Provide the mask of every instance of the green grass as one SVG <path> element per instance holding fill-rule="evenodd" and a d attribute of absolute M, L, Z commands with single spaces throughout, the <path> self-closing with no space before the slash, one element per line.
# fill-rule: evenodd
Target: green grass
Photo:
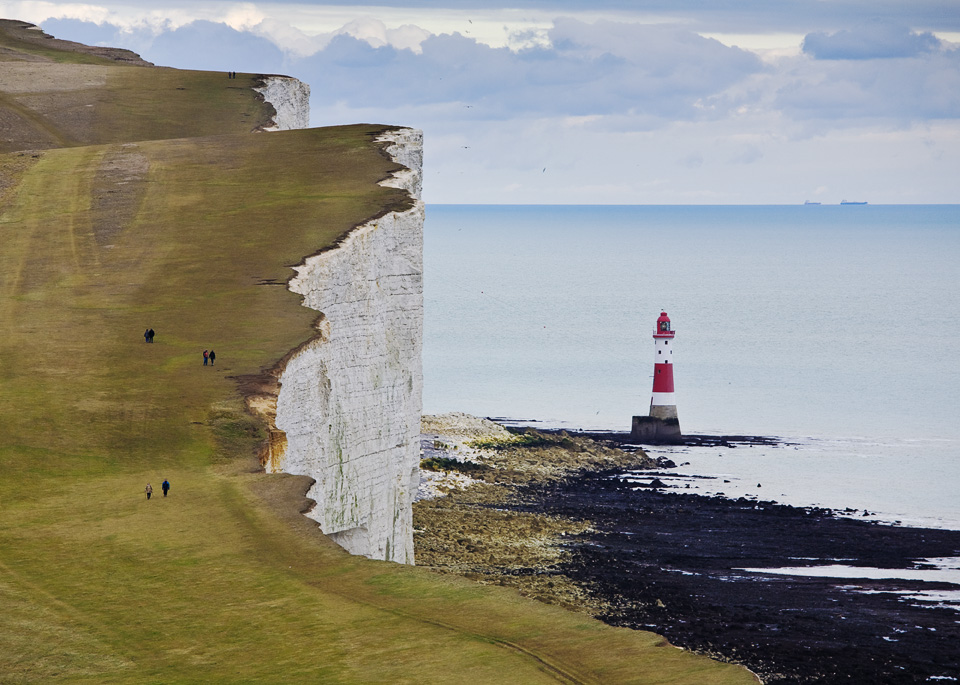
<path fill-rule="evenodd" d="M 261 474 L 255 456 L 263 428 L 243 411 L 238 378 L 260 373 L 312 335 L 315 315 L 282 285 L 302 258 L 328 246 L 359 222 L 409 204 L 404 192 L 375 185 L 395 167 L 370 141 L 382 127 L 367 125 L 251 135 L 249 122 L 264 112 L 254 97 L 217 74 L 117 67 L 96 99 L 96 116 L 80 127 L 43 119 L 78 146 L 27 155 L 0 155 L 0 651 L 0 682 L 179 683 L 298 682 L 752 682 L 744 671 L 680 652 L 651 634 L 618 629 L 492 588 L 403 566 L 348 556 L 301 515 L 306 479 Z M 120 180 L 108 171 L 116 161 L 143 162 L 142 170 Z M 217 366 L 203 368 L 201 351 L 216 348 Z M 153 346 L 142 341 L 147 326 L 158 332 Z M 164 477 L 174 486 L 165 500 L 158 490 Z M 147 481 L 155 487 L 152 501 L 142 494 Z M 88 145 L 129 140 L 135 145 Z"/>
<path fill-rule="evenodd" d="M 749 682 L 748 674 L 661 645 L 657 636 L 612 628 L 514 595 L 407 567 L 351 557 L 319 534 L 299 512 L 301 480 L 258 473 L 253 455 L 261 428 L 242 411 L 234 377 L 258 373 L 311 335 L 314 316 L 286 288 L 260 284 L 290 277 L 289 265 L 329 244 L 361 220 L 408 203 L 402 192 L 374 185 L 393 167 L 369 142 L 378 127 L 359 126 L 281 133 L 139 143 L 136 148 L 86 147 L 48 151 L 17 172 L 0 219 L 0 437 L 0 600 L 0 669 L 5 681 L 150 682 L 500 682 L 580 681 Z M 124 152 L 144 155 L 150 161 L 140 204 L 108 245 L 97 241 L 100 164 Z M 217 367 L 203 367 L 200 352 L 212 346 L 218 353 Z M 163 477 L 174 485 L 169 499 L 158 494 Z M 147 326 L 158 332 L 153 346 L 142 341 Z M 157 493 L 149 503 L 141 491 L 149 480 Z"/>
<path fill-rule="evenodd" d="M 445 457 L 430 457 L 432 458 L 422 459 L 420 463 L 420 468 L 431 471 L 456 471 L 468 474 L 475 474 L 482 471 L 488 471 L 489 467 L 479 463 L 467 460 L 463 461 Z"/>
<path fill-rule="evenodd" d="M 271 123 L 274 110 L 252 89 L 261 82 L 256 74 L 238 74 L 236 79 L 228 79 L 225 73 L 132 66 L 119 66 L 110 63 L 97 65 L 106 83 L 67 90 L 51 90 L 47 92 L 0 92 L 0 112 L 13 133 L 0 136 L 0 152 L 28 149 L 37 149 L 247 133 Z M 63 68 L 55 64 L 33 66 L 41 70 L 48 67 L 62 72 Z"/>
<path fill-rule="evenodd" d="M 52 61 L 57 63 L 78 64 L 109 64 L 116 63 L 102 57 L 82 52 L 66 50 L 64 45 L 45 38 L 37 31 L 21 28 L 21 24 L 28 23 L 7 19 L 0 19 L 0 48 L 5 49 L 0 52 L 0 62 L 30 58 L 34 59 L 38 58 Z"/>
<path fill-rule="evenodd" d="M 514 447 L 538 447 L 555 445 L 560 443 L 560 438 L 553 439 L 538 433 L 525 433 L 515 434 L 508 437 L 497 437 L 479 438 L 467 442 L 466 445 L 479 449 L 485 449 L 502 450 Z"/>

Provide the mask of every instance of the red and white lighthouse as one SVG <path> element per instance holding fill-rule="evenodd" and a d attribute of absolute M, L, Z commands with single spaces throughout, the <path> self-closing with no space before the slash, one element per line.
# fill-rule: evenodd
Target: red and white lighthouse
<path fill-rule="evenodd" d="M 662 419 L 678 419 L 674 392 L 673 363 L 672 359 L 673 349 L 672 343 L 674 339 L 675 333 L 672 329 L 670 320 L 666 312 L 662 311 L 657 321 L 653 337 L 655 344 L 655 359 L 652 395 L 649 413 L 651 417 Z"/>
<path fill-rule="evenodd" d="M 652 396 L 648 416 L 633 416 L 631 437 L 638 442 L 651 444 L 662 443 L 679 443 L 683 441 L 680 429 L 674 393 L 673 358 L 673 343 L 675 334 L 666 311 L 662 311 L 657 321 L 653 337 L 655 345 L 655 357 Z"/>

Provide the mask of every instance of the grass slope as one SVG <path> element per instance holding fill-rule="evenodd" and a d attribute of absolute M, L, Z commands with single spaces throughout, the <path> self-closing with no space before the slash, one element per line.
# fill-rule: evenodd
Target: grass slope
<path fill-rule="evenodd" d="M 226 73 L 193 71 L 147 66 L 132 53 L 106 48 L 93 48 L 50 38 L 41 32 L 22 28 L 23 23 L 0 20 L 0 152 L 249 132 L 269 123 L 275 111 L 252 88 L 260 83 L 260 75 L 238 74 L 236 79 L 228 79 Z"/>
<path fill-rule="evenodd" d="M 531 601 L 504 589 L 482 587 L 413 568 L 348 556 L 302 515 L 306 479 L 263 475 L 254 455 L 263 429 L 244 412 L 234 376 L 256 374 L 312 335 L 313 316 L 283 285 L 293 264 L 331 244 L 358 223 L 409 203 L 403 192 L 375 185 L 396 167 L 371 141 L 382 126 L 357 126 L 251 135 L 248 120 L 264 110 L 249 90 L 230 91 L 221 75 L 87 63 L 70 53 L 34 55 L 41 65 L 65 61 L 40 93 L 71 107 L 92 97 L 96 116 L 64 123 L 21 91 L 2 91 L 43 123 L 26 129 L 62 137 L 59 149 L 0 156 L 0 682 L 180 683 L 239 682 L 752 682 L 747 672 L 675 650 L 655 635 L 617 629 Z M 217 349 L 217 367 L 202 367 L 200 352 Z M 79 90 L 56 90 L 64 79 L 94 84 Z M 165 476 L 174 484 L 170 498 L 161 498 L 158 485 Z M 147 326 L 158 331 L 153 346 L 142 341 Z M 149 503 L 141 492 L 149 481 L 157 493 Z M 26 52 L 1 45 L 21 63 Z M 216 131 L 243 134 L 182 138 Z M 108 69 L 102 80 L 89 69 Z"/>
<path fill-rule="evenodd" d="M 256 373 L 311 335 L 313 314 L 282 286 L 292 263 L 332 242 L 360 220 L 406 204 L 403 192 L 374 185 L 395 166 L 370 143 L 377 127 L 355 127 L 51 150 L 39 156 L 6 155 L 13 177 L 0 218 L 2 293 L 0 305 L 0 594 L 6 609 L 0 616 L 0 671 L 8 681 L 41 681 L 54 677 L 90 682 L 343 681 L 515 682 L 613 680 L 749 682 L 744 672 L 665 647 L 657 636 L 615 629 L 496 590 L 433 576 L 422 570 L 350 557 L 317 533 L 295 508 L 301 481 L 258 474 L 252 454 L 260 437 L 257 425 L 243 413 L 232 376 Z M 131 194 L 138 204 L 99 205 L 96 198 L 112 191 Z M 200 353 L 207 346 L 218 350 L 218 366 L 202 368 Z M 145 345 L 141 332 L 149 326 L 157 331 L 156 344 Z M 158 497 L 164 476 L 173 483 L 171 498 Z M 159 493 L 148 503 L 141 492 L 148 480 Z M 126 170 L 123 183 L 103 169 Z"/>

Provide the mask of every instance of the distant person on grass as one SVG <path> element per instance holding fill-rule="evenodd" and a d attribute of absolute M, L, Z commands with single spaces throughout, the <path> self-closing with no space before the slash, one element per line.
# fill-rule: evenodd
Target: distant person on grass
<path fill-rule="evenodd" d="M 149 328 L 145 330 L 144 335 L 145 343 L 149 343 L 150 341 L 150 330 Z"/>
<path fill-rule="evenodd" d="M 216 358 L 215 351 L 211 349 L 209 354 L 210 366 L 214 365 L 215 359 Z"/>
<path fill-rule="evenodd" d="M 152 486 L 148 483 L 145 488 L 145 491 L 147 500 L 150 500 L 153 491 Z"/>
<path fill-rule="evenodd" d="M 147 342 L 149 343 L 153 343 L 155 334 L 155 332 L 151 327 L 147 332 L 148 338 Z"/>
<path fill-rule="evenodd" d="M 206 366 L 208 365 L 208 356 L 209 358 L 208 350 L 204 350 L 203 353 L 203 365 Z"/>
<path fill-rule="evenodd" d="M 170 488 L 170 484 L 168 480 L 166 479 L 165 478 L 161 486 L 163 494 L 163 497 L 167 497 L 168 492 Z"/>

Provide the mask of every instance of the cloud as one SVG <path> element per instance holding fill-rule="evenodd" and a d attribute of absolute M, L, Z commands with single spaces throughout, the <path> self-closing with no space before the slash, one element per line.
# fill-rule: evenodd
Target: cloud
<path fill-rule="evenodd" d="M 45 32 L 55 37 L 96 46 L 122 47 L 140 52 L 132 45 L 137 44 L 140 48 L 149 43 L 152 36 L 144 35 L 134 38 L 132 31 L 125 32 L 118 27 L 108 23 L 97 23 L 73 19 L 54 18 L 44 21 L 42 25 Z"/>
<path fill-rule="evenodd" d="M 332 34 L 325 34 L 314 36 L 309 35 L 285 22 L 269 17 L 248 28 L 249 32 L 268 40 L 286 53 L 299 57 L 308 56 L 317 52 L 328 44 Z"/>
<path fill-rule="evenodd" d="M 592 25 L 564 19 L 549 34 L 551 45 L 517 50 L 490 47 L 456 33 L 432 36 L 419 43 L 419 54 L 389 45 L 376 46 L 350 35 L 338 35 L 323 51 L 295 63 L 296 68 L 321 91 L 361 108 L 377 103 L 414 104 L 462 102 L 472 117 L 506 118 L 518 115 L 556 115 L 580 117 L 602 114 L 626 114 L 651 121 L 673 118 L 701 118 L 706 115 L 697 102 L 718 94 L 732 84 L 764 68 L 755 55 L 679 29 L 600 22 Z"/>
<path fill-rule="evenodd" d="M 749 51 L 727 46 L 677 26 L 558 18 L 537 44 L 519 50 L 490 46 L 458 33 L 433 35 L 412 24 L 392 30 L 375 18 L 358 19 L 320 36 L 307 36 L 291 27 L 263 20 L 241 31 L 221 23 L 202 21 L 158 31 L 156 26 L 129 29 L 69 20 L 51 20 L 44 25 L 55 34 L 97 44 L 129 47 L 157 64 L 187 68 L 289 73 L 311 84 L 316 100 L 336 101 L 356 110 L 380 108 L 386 121 L 391 111 L 404 107 L 433 107 L 436 114 L 452 117 L 466 126 L 475 121 L 505 121 L 520 117 L 558 117 L 564 120 L 582 119 L 587 128 L 610 131 L 654 130 L 675 121 L 716 121 L 753 112 L 774 111 L 803 122 L 819 121 L 818 130 L 886 119 L 895 125 L 931 118 L 960 118 L 960 51 L 949 49 L 931 35 L 878 26 L 831 34 L 809 34 L 802 54 L 765 63 Z M 249 23 L 260 18 L 254 11 L 236 13 Z M 275 42 L 291 47 L 284 52 Z"/>
<path fill-rule="evenodd" d="M 421 51 L 420 45 L 432 34 L 417 26 L 408 24 L 394 29 L 388 29 L 384 22 L 368 17 L 352 20 L 337 31 L 332 35 L 347 35 L 367 43 L 373 47 L 381 47 L 389 45 L 398 49 L 408 49 L 416 53 Z"/>
<path fill-rule="evenodd" d="M 155 38 L 149 48 L 149 60 L 159 65 L 202 70 L 228 70 L 258 73 L 276 73 L 284 69 L 284 54 L 269 40 L 244 31 L 238 31 L 224 24 L 204 21 L 196 21 L 173 30 L 164 32 Z"/>
<path fill-rule="evenodd" d="M 210 21 L 163 23 L 158 19 L 119 26 L 61 19 L 46 21 L 43 27 L 58 37 L 132 49 L 158 64 L 190 68 L 286 73 L 312 85 L 312 122 L 315 126 L 366 121 L 415 126 L 425 130 L 425 197 L 432 202 L 791 202 L 840 192 L 887 201 L 958 202 L 955 161 L 960 152 L 960 51 L 928 34 L 899 28 L 857 27 L 859 18 L 808 34 L 801 52 L 765 57 L 698 35 L 689 25 L 561 18 L 493 47 L 464 32 L 429 32 L 417 24 L 352 16 L 315 34 L 289 24 L 258 4 L 264 16 L 243 5 L 231 17 L 232 26 Z M 861 5 L 841 2 L 849 11 Z"/>
<path fill-rule="evenodd" d="M 941 48 L 941 42 L 929 32 L 915 33 L 902 26 L 875 25 L 851 30 L 844 30 L 829 34 L 822 32 L 811 33 L 806 36 L 802 45 L 803 52 L 817 59 L 826 60 L 860 60 L 914 57 L 934 52 Z"/>
<path fill-rule="evenodd" d="M 888 121 L 899 126 L 912 122 L 937 119 L 960 119 L 960 50 L 936 52 L 913 57 L 867 60 L 838 60 L 824 61 L 800 59 L 792 70 L 785 72 L 772 104 L 774 108 L 795 119 L 812 119 L 829 120 L 833 126 L 846 127 L 858 125 L 865 121 Z"/>
<path fill-rule="evenodd" d="M 248 31 L 239 31 L 222 23 L 197 21 L 179 27 L 152 25 L 127 27 L 69 19 L 49 19 L 42 26 L 46 32 L 54 36 L 93 45 L 120 47 L 132 50 L 157 65 L 188 69 L 222 71 L 243 71 L 253 73 L 277 73 L 283 71 L 286 57 L 271 41 Z"/>

